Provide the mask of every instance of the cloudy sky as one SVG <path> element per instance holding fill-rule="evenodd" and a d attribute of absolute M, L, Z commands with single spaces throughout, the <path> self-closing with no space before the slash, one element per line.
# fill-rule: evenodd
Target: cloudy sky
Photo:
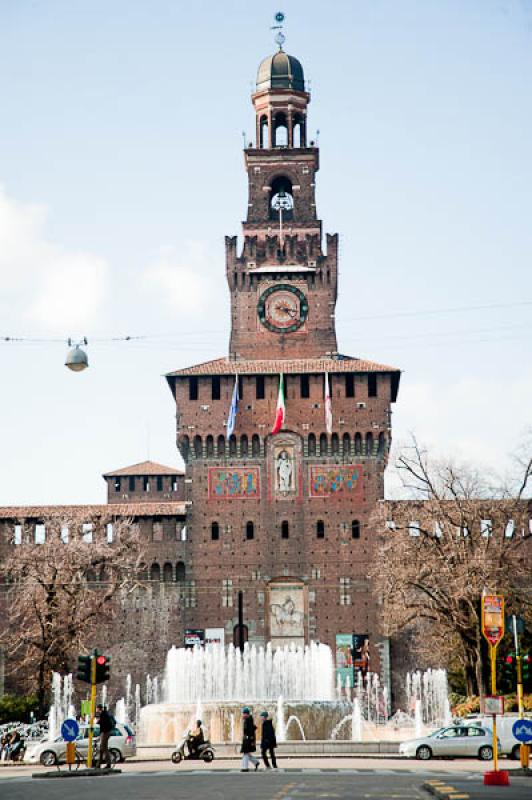
<path fill-rule="evenodd" d="M 105 496 L 100 473 L 148 458 L 176 465 L 174 406 L 163 373 L 227 353 L 228 295 L 224 277 L 223 235 L 238 233 L 247 203 L 241 132 L 254 130 L 250 94 L 259 61 L 273 50 L 271 24 L 278 3 L 162 0 L 73 3 L 62 0 L 2 0 L 0 8 L 0 337 L 24 337 L 24 342 L 0 342 L 1 504 L 100 502 Z M 524 0 L 336 0 L 332 5 L 312 0 L 286 0 L 286 49 L 301 60 L 311 84 L 310 131 L 319 131 L 318 209 L 326 231 L 341 233 L 340 296 L 337 311 L 340 350 L 402 368 L 404 376 L 393 419 L 396 442 L 413 433 L 436 450 L 502 469 L 532 422 L 532 224 L 532 1 Z M 67 337 L 89 338 L 90 370 L 75 375 L 63 367 Z M 144 337 L 130 342 L 108 341 L 126 335 Z"/>

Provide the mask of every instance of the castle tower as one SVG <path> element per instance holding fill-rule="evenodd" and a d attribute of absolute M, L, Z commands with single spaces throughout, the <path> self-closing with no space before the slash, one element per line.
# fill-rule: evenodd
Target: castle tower
<path fill-rule="evenodd" d="M 338 353 L 334 317 L 337 288 L 337 234 L 328 236 L 323 251 L 321 224 L 316 214 L 315 184 L 319 163 L 318 147 L 307 141 L 307 112 L 310 99 L 300 62 L 282 50 L 261 62 L 252 99 L 256 118 L 256 143 L 244 151 L 250 193 L 241 248 L 235 236 L 226 238 L 226 268 L 231 300 L 231 336 L 228 356 L 173 372 L 166 376 L 177 406 L 177 444 L 186 464 L 187 536 L 187 573 L 192 580 L 187 598 L 186 625 L 192 628 L 225 628 L 227 641 L 231 641 L 236 620 L 237 592 L 243 591 L 246 622 L 252 642 L 277 644 L 318 640 L 334 646 L 337 633 L 373 634 L 376 629 L 377 606 L 366 577 L 375 542 L 369 519 L 377 501 L 383 498 L 383 478 L 391 438 L 391 404 L 396 400 L 400 373 L 394 368 Z M 282 374 L 287 417 L 281 430 L 272 434 Z M 233 425 L 226 427 L 236 383 L 240 400 Z"/>

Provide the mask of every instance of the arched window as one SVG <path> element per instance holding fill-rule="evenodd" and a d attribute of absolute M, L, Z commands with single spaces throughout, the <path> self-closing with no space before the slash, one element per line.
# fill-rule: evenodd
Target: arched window
<path fill-rule="evenodd" d="M 366 435 L 366 455 L 368 456 L 372 456 L 373 454 L 373 448 L 374 444 L 373 435 L 370 431 Z"/>
<path fill-rule="evenodd" d="M 339 437 L 337 433 L 333 433 L 331 437 L 331 450 L 333 455 L 338 455 L 339 453 Z"/>
<path fill-rule="evenodd" d="M 161 577 L 161 572 L 160 565 L 157 563 L 153 563 L 150 570 L 150 580 L 153 581 L 160 581 Z"/>
<path fill-rule="evenodd" d="M 246 540 L 250 540 L 254 539 L 254 524 L 251 520 L 246 523 Z"/>
<path fill-rule="evenodd" d="M 181 582 L 185 581 L 186 574 L 186 570 L 184 562 L 180 561 L 176 563 L 176 580 L 177 582 Z"/>
<path fill-rule="evenodd" d="M 202 440 L 201 436 L 197 435 L 194 438 L 194 454 L 196 458 L 201 458 L 202 456 Z"/>
<path fill-rule="evenodd" d="M 237 440 L 235 435 L 234 434 L 230 436 L 229 443 L 229 452 L 230 456 L 236 456 L 237 454 Z"/>
<path fill-rule="evenodd" d="M 386 439 L 385 435 L 382 431 L 380 434 L 379 432 L 378 442 L 378 446 L 377 453 L 379 457 L 383 457 L 385 453 L 386 449 Z"/>
<path fill-rule="evenodd" d="M 292 183 L 286 176 L 279 176 L 272 181 L 269 197 L 270 207 L 270 219 L 275 220 L 279 220 L 280 208 L 282 208 L 282 216 L 283 222 L 289 221 L 293 219 L 293 211 L 294 203 Z"/>
<path fill-rule="evenodd" d="M 355 455 L 361 455 L 362 453 L 362 437 L 360 433 L 356 433 L 354 439 L 355 451 Z"/>
<path fill-rule="evenodd" d="M 218 437 L 217 444 L 217 455 L 223 457 L 225 456 L 225 438 L 222 434 Z"/>
<path fill-rule="evenodd" d="M 273 147 L 288 147 L 288 137 L 287 118 L 285 112 L 278 112 L 273 119 L 273 124 L 272 141 Z"/>
<path fill-rule="evenodd" d="M 183 436 L 180 440 L 180 452 L 184 461 L 188 462 L 190 451 L 190 441 L 188 436 Z"/>
<path fill-rule="evenodd" d="M 220 532 L 219 523 L 217 522 L 212 522 L 211 525 L 211 540 L 216 541 L 214 540 L 219 540 L 220 536 Z"/>
<path fill-rule="evenodd" d="M 312 456 L 316 455 L 316 438 L 315 434 L 311 433 L 308 437 L 308 456 Z"/>
<path fill-rule="evenodd" d="M 359 539 L 360 537 L 360 522 L 357 520 L 353 520 L 351 524 L 351 530 L 352 538 L 355 539 Z"/>
<path fill-rule="evenodd" d="M 170 562 L 166 562 L 163 567 L 163 582 L 173 582 L 173 566 Z"/>
<path fill-rule="evenodd" d="M 268 123 L 268 119 L 266 115 L 264 115 L 260 118 L 259 125 L 259 145 L 260 149 L 269 147 Z"/>
<path fill-rule="evenodd" d="M 243 435 L 240 440 L 241 456 L 244 458 L 248 456 L 248 449 L 249 451 L 248 443 L 248 439 L 247 435 Z"/>
<path fill-rule="evenodd" d="M 297 148 L 300 147 L 306 147 L 306 142 L 305 119 L 301 114 L 295 114 L 293 118 L 293 132 L 292 137 L 293 143 L 293 147 Z"/>
<path fill-rule="evenodd" d="M 289 525 L 288 521 L 284 520 L 281 525 L 281 538 L 286 539 L 290 538 L 289 537 Z"/>
<path fill-rule="evenodd" d="M 208 435 L 206 438 L 206 453 L 207 457 L 211 457 L 211 459 L 214 455 L 214 439 L 212 435 Z"/>
<path fill-rule="evenodd" d="M 351 439 L 349 433 L 344 433 L 342 440 L 342 448 L 344 457 L 350 456 L 351 452 Z"/>
<path fill-rule="evenodd" d="M 256 457 L 260 456 L 261 447 L 260 443 L 260 439 L 259 435 L 255 434 L 253 434 L 252 439 L 252 456 Z"/>
<path fill-rule="evenodd" d="M 325 525 L 323 520 L 318 520 L 316 524 L 316 532 L 317 538 L 321 539 L 325 538 Z"/>
<path fill-rule="evenodd" d="M 324 456 L 328 455 L 328 443 L 327 436 L 324 432 L 320 436 L 320 456 Z"/>

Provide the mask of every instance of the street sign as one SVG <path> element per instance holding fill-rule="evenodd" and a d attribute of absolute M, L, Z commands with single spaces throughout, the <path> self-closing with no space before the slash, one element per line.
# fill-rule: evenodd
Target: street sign
<path fill-rule="evenodd" d="M 490 715 L 504 715 L 504 697 L 500 696 L 486 696 L 483 700 L 483 706 L 482 713 Z"/>
<path fill-rule="evenodd" d="M 79 734 L 79 725 L 75 719 L 66 719 L 61 726 L 61 735 L 65 742 L 72 742 L 76 739 Z"/>
<path fill-rule="evenodd" d="M 497 647 L 504 634 L 505 627 L 504 626 L 504 598 L 499 595 L 484 595 L 482 598 L 482 633 L 492 647 Z"/>
<path fill-rule="evenodd" d="M 525 744 L 532 743 L 532 720 L 525 719 L 521 719 L 516 721 L 512 727 L 513 734 L 517 740 Z"/>

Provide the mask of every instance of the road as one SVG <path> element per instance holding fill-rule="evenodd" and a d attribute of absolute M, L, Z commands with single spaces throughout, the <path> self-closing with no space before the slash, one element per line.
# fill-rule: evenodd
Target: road
<path fill-rule="evenodd" d="M 120 800 L 259 800 L 309 800 L 313 798 L 329 798 L 336 800 L 418 800 L 432 797 L 422 788 L 426 781 L 438 779 L 457 790 L 470 800 L 486 799 L 529 800 L 532 794 L 532 778 L 513 778 L 509 788 L 483 787 L 482 774 L 484 766 L 476 762 L 431 762 L 428 767 L 426 763 L 385 760 L 335 759 L 333 767 L 330 760 L 314 759 L 311 767 L 305 767 L 296 759 L 285 760 L 294 763 L 276 772 L 261 769 L 258 773 L 241 774 L 235 762 L 235 769 L 228 769 L 228 762 L 219 762 L 218 767 L 199 765 L 199 769 L 173 768 L 166 762 L 131 762 L 122 766 L 124 771 L 118 775 L 89 778 L 55 779 L 31 778 L 31 772 L 40 772 L 29 767 L 0 769 L 0 800 L 93 800 L 100 796 Z"/>

